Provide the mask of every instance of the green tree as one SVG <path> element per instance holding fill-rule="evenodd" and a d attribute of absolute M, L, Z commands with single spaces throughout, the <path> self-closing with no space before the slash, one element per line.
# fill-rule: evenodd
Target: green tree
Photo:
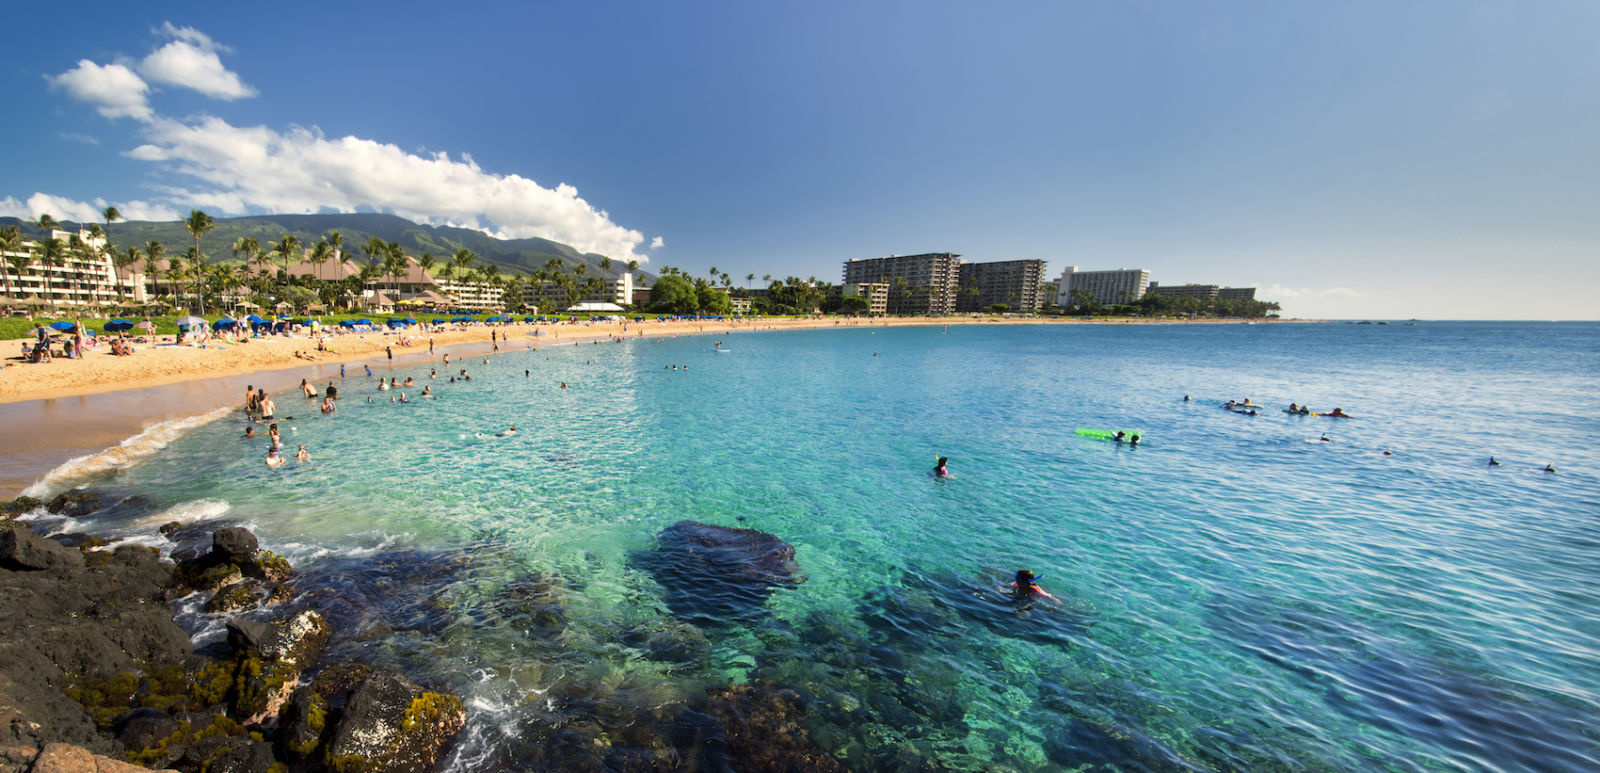
<path fill-rule="evenodd" d="M 64 261 L 65 247 L 62 241 L 58 238 L 41 239 L 33 244 L 34 253 L 43 270 L 46 298 L 54 307 L 53 291 L 51 279 L 51 269 L 62 265 Z"/>
<path fill-rule="evenodd" d="M 150 276 L 152 284 L 152 292 L 159 293 L 160 270 L 158 263 L 165 251 L 164 245 L 158 241 L 151 240 L 147 242 L 145 251 L 146 273 Z"/>
<path fill-rule="evenodd" d="M 334 253 L 334 249 L 327 240 L 320 240 L 313 248 L 312 252 L 308 259 L 313 266 L 316 273 L 316 279 L 320 281 L 320 266 L 329 262 L 333 257 Z"/>
<path fill-rule="evenodd" d="M 284 284 L 287 284 L 288 276 L 292 266 L 303 254 L 301 244 L 297 237 L 289 233 L 285 233 L 279 241 L 274 250 L 284 262 Z"/>
<path fill-rule="evenodd" d="M 105 237 L 105 245 L 108 249 L 111 245 L 109 239 L 109 229 L 112 222 L 118 220 L 122 220 L 123 216 L 117 208 L 113 206 L 108 206 L 102 211 L 102 215 L 105 222 L 103 233 Z"/>
<path fill-rule="evenodd" d="M 14 293 L 9 274 L 5 274 L 7 294 L 20 294 L 20 281 L 22 272 L 32 260 L 23 250 L 24 241 L 22 237 L 20 227 L 16 225 L 8 225 L 0 228 L 0 252 L 6 253 L 5 261 L 17 269 L 19 289 Z M 20 256 L 22 260 L 19 267 L 16 261 Z"/>
<path fill-rule="evenodd" d="M 651 307 L 653 311 L 677 314 L 686 314 L 695 313 L 699 307 L 699 298 L 695 289 L 687 280 L 672 274 L 666 274 L 657 279 L 651 290 Z"/>

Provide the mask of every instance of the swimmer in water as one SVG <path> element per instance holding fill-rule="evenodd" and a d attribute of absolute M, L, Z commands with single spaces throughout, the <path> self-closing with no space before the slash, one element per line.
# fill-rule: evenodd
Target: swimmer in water
<path fill-rule="evenodd" d="M 1122 431 L 1117 431 L 1113 438 L 1113 442 L 1120 444 L 1124 442 L 1126 438 L 1126 433 Z"/>
<path fill-rule="evenodd" d="M 244 439 L 249 439 L 259 437 L 256 433 L 253 425 L 247 425 L 246 429 L 242 437 Z"/>
<path fill-rule="evenodd" d="M 1185 395 L 1183 399 L 1186 403 L 1191 401 L 1191 397 L 1189 395 Z"/>
<path fill-rule="evenodd" d="M 1554 473 L 1558 471 L 1553 466 L 1553 464 L 1547 464 L 1543 471 L 1547 473 Z"/>
<path fill-rule="evenodd" d="M 1502 464 L 1496 460 L 1492 455 L 1488 462 L 1488 466 L 1499 466 Z"/>
<path fill-rule="evenodd" d="M 513 425 L 508 429 L 498 433 L 496 433 L 496 437 L 501 437 L 501 438 L 513 436 L 517 433 L 517 429 L 515 425 Z"/>
<path fill-rule="evenodd" d="M 932 472 L 935 477 L 942 478 L 950 478 L 955 477 L 947 470 L 947 457 L 940 456 L 937 460 L 936 465 Z"/>
<path fill-rule="evenodd" d="M 1140 439 L 1140 435 L 1136 434 L 1131 435 L 1129 442 L 1130 447 L 1137 447 L 1139 443 Z"/>
<path fill-rule="evenodd" d="M 1331 438 L 1324 432 L 1319 439 L 1320 442 L 1331 442 Z"/>
<path fill-rule="evenodd" d="M 298 448 L 295 458 L 299 461 L 310 461 L 311 459 L 306 446 L 307 445 L 301 444 Z"/>
<path fill-rule="evenodd" d="M 266 466 L 270 468 L 282 467 L 286 462 L 281 456 L 277 447 L 275 446 L 270 449 L 265 461 Z"/>
<path fill-rule="evenodd" d="M 427 397 L 432 396 L 431 385 L 425 386 L 422 397 Z"/>
<path fill-rule="evenodd" d="M 1059 602 L 1054 596 L 1045 591 L 1036 584 L 1038 579 L 1031 570 L 1023 569 L 1016 572 L 1012 583 L 1014 599 L 1018 601 L 1030 601 L 1036 596 L 1040 596 Z"/>

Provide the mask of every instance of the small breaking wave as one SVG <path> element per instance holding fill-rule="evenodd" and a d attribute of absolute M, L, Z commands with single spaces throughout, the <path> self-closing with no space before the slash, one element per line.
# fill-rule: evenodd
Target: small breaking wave
<path fill-rule="evenodd" d="M 106 450 L 72 459 L 53 469 L 23 491 L 21 495 L 44 499 L 81 481 L 105 476 L 134 465 L 164 448 L 191 430 L 228 415 L 234 409 L 223 407 L 207 413 L 158 423 Z"/>

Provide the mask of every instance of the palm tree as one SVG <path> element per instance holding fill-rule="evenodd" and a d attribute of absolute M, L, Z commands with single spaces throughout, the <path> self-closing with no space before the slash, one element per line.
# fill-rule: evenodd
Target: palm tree
<path fill-rule="evenodd" d="M 603 256 L 599 262 L 600 269 L 604 272 L 609 272 L 612 267 L 612 260 L 607 256 Z"/>
<path fill-rule="evenodd" d="M 293 234 L 285 233 L 279 242 L 275 250 L 284 261 L 285 284 L 287 284 L 288 275 L 295 259 L 302 254 L 300 241 Z"/>
<path fill-rule="evenodd" d="M 245 236 L 236 240 L 232 247 L 232 253 L 237 258 L 241 258 L 247 267 L 257 263 L 262 252 L 259 242 L 255 237 Z"/>
<path fill-rule="evenodd" d="M 8 225 L 0 228 L 0 252 L 9 253 L 17 253 L 22 252 L 23 239 L 22 239 L 20 227 L 16 225 Z M 0 275 L 4 275 L 7 294 L 13 294 L 9 274 L 0 271 Z M 17 271 L 19 285 L 22 271 L 31 262 L 31 258 L 23 261 Z M 5 260 L 15 266 L 13 255 L 7 255 Z"/>
<path fill-rule="evenodd" d="M 192 209 L 190 215 L 184 222 L 186 228 L 194 238 L 194 255 L 199 256 L 203 261 L 203 254 L 200 243 L 201 236 L 215 228 L 216 224 L 209 215 L 198 209 Z"/>
<path fill-rule="evenodd" d="M 390 278 L 395 297 L 399 295 L 399 277 L 406 272 L 407 266 L 404 254 L 398 248 L 395 244 L 393 249 L 388 250 L 383 260 L 382 266 L 384 275 Z"/>
<path fill-rule="evenodd" d="M 54 300 L 49 297 L 53 292 L 50 279 L 50 269 L 63 264 L 65 247 L 62 241 L 57 238 L 40 239 L 34 246 L 34 251 L 43 270 L 46 298 L 54 306 Z"/>
<path fill-rule="evenodd" d="M 334 249 L 328 241 L 322 240 L 315 245 L 308 260 L 314 267 L 315 276 L 320 282 L 320 266 L 326 263 L 332 259 L 334 253 Z"/>
<path fill-rule="evenodd" d="M 109 236 L 108 234 L 110 225 L 113 221 L 123 219 L 122 215 L 118 209 L 112 206 L 108 206 L 102 211 L 102 215 L 105 222 L 105 226 L 103 233 L 106 239 L 106 246 L 110 248 Z"/>
<path fill-rule="evenodd" d="M 51 238 L 51 233 L 61 226 L 50 214 L 40 214 L 36 220 L 32 221 L 41 230 L 42 238 L 47 239 Z"/>
<path fill-rule="evenodd" d="M 432 275 L 432 270 L 436 263 L 435 259 L 430 253 L 424 252 L 418 263 L 423 272 L 431 277 Z"/>
<path fill-rule="evenodd" d="M 478 256 L 470 250 L 465 248 L 461 248 L 453 255 L 452 260 L 458 269 L 465 270 L 478 260 Z"/>
<path fill-rule="evenodd" d="M 198 246 L 191 246 L 187 251 L 185 258 L 186 264 L 183 270 L 183 278 L 192 279 L 195 292 L 195 313 L 204 314 L 204 302 L 202 282 L 205 274 L 205 264 L 204 257 Z"/>
<path fill-rule="evenodd" d="M 82 274 L 81 265 L 96 258 L 94 247 L 78 234 L 72 234 L 67 241 L 67 247 L 66 256 L 76 260 L 79 267 L 71 272 L 70 277 L 72 282 L 74 301 L 82 288 Z M 98 224 L 91 226 L 94 230 L 99 228 Z"/>
<path fill-rule="evenodd" d="M 747 291 L 750 289 L 752 284 L 755 277 L 755 273 L 748 273 L 746 277 L 747 283 Z"/>
<path fill-rule="evenodd" d="M 127 250 L 122 253 L 122 256 L 118 262 L 120 267 L 130 267 L 134 266 L 144 259 L 144 255 L 138 246 L 130 246 Z"/>
<path fill-rule="evenodd" d="M 327 237 L 327 242 L 333 252 L 332 260 L 342 260 L 342 253 L 343 239 L 342 234 L 338 231 L 331 231 Z"/>
<path fill-rule="evenodd" d="M 152 240 L 146 243 L 145 257 L 147 273 L 151 275 L 153 291 L 159 292 L 159 269 L 157 263 L 166 250 L 161 242 Z"/>

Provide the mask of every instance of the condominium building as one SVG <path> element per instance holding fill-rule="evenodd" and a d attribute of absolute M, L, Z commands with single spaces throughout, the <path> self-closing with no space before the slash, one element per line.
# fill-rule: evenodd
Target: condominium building
<path fill-rule="evenodd" d="M 1218 285 L 1194 284 L 1172 285 L 1163 286 L 1158 283 L 1151 283 L 1148 289 L 1149 294 L 1171 297 L 1185 297 L 1203 300 L 1210 300 L 1218 297 L 1220 289 Z"/>
<path fill-rule="evenodd" d="M 1080 293 L 1085 293 L 1096 304 L 1103 305 L 1131 303 L 1140 299 L 1152 285 L 1149 281 L 1149 271 L 1144 269 L 1126 269 L 1095 271 L 1081 271 L 1075 266 L 1069 266 L 1064 271 L 1059 282 L 1056 299 L 1057 304 L 1063 306 L 1076 306 L 1080 304 Z"/>
<path fill-rule="evenodd" d="M 1006 261 L 962 263 L 959 268 L 957 310 L 967 312 L 980 311 L 1002 303 L 1017 311 L 1036 311 L 1044 305 L 1042 285 L 1046 261 L 1031 259 Z"/>
<path fill-rule="evenodd" d="M 870 314 L 886 314 L 888 309 L 889 287 L 887 283 L 847 283 L 840 286 L 840 292 L 842 296 L 851 297 L 861 297 L 865 299 L 868 305 L 866 311 Z"/>
<path fill-rule="evenodd" d="M 87 229 L 73 233 L 54 229 L 48 237 L 59 241 L 62 249 L 49 266 L 43 264 L 35 251 L 36 242 L 25 242 L 20 251 L 0 253 L 5 258 L 27 256 L 33 258 L 19 273 L 7 260 L 0 260 L 0 272 L 5 281 L 0 284 L 0 292 L 7 292 L 19 301 L 32 297 L 42 304 L 52 306 L 109 306 L 125 302 L 141 302 L 145 300 L 141 285 L 133 280 L 138 274 L 120 275 L 107 251 L 105 238 L 91 236 Z M 82 246 L 76 249 L 69 247 L 75 235 Z"/>
<path fill-rule="evenodd" d="M 888 314 L 946 314 L 954 312 L 959 276 L 958 256 L 952 252 L 845 260 L 843 284 L 884 284 L 888 286 L 886 308 Z"/>
<path fill-rule="evenodd" d="M 1225 287 L 1219 289 L 1218 296 L 1219 300 L 1247 301 L 1254 301 L 1257 288 L 1253 287 L 1235 288 Z"/>

